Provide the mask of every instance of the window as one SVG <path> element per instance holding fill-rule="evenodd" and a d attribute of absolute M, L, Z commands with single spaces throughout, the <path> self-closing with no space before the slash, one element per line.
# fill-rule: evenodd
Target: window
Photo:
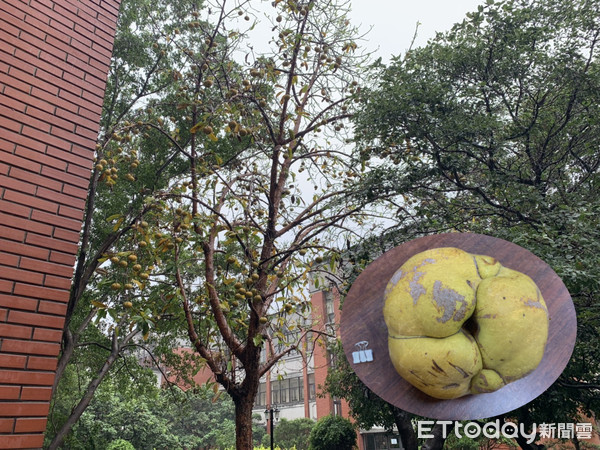
<path fill-rule="evenodd" d="M 341 416 L 342 414 L 341 400 L 339 398 L 335 397 L 333 399 L 333 415 L 337 416 Z"/>
<path fill-rule="evenodd" d="M 284 379 L 279 382 L 280 384 L 280 403 L 289 403 L 289 379 Z"/>
<path fill-rule="evenodd" d="M 303 381 L 302 377 L 295 377 L 279 380 L 275 380 L 271 381 L 271 398 L 273 404 L 300 403 L 304 401 L 303 388 Z"/>
<path fill-rule="evenodd" d="M 302 390 L 298 387 L 302 385 L 301 380 L 298 376 L 297 378 L 293 378 L 288 381 L 290 382 L 289 389 L 289 395 L 290 393 L 289 400 L 291 402 L 297 402 L 302 401 Z"/>
<path fill-rule="evenodd" d="M 316 399 L 316 395 L 315 378 L 314 373 L 312 373 L 308 375 L 308 382 L 309 400 L 312 401 Z"/>
<path fill-rule="evenodd" d="M 326 323 L 331 324 L 335 323 L 335 311 L 333 295 L 332 291 L 330 290 L 324 292 L 325 300 L 325 307 L 326 319 Z"/>
<path fill-rule="evenodd" d="M 266 383 L 264 382 L 259 383 L 259 387 L 256 399 L 256 406 L 266 406 Z"/>
<path fill-rule="evenodd" d="M 278 380 L 272 380 L 271 383 L 271 400 L 273 404 L 279 404 L 281 403 L 280 398 L 280 386 L 279 388 L 280 381 Z"/>
<path fill-rule="evenodd" d="M 274 350 L 276 354 L 285 350 L 289 347 L 293 345 L 297 345 L 300 338 L 300 334 L 299 330 L 290 331 L 290 330 L 286 328 L 282 330 L 283 332 L 283 336 L 279 336 L 275 342 Z M 299 353 L 297 349 L 293 349 L 289 354 L 289 356 L 298 355 Z"/>

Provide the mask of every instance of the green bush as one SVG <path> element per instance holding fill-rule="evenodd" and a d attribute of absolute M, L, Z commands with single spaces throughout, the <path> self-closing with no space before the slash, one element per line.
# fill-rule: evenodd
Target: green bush
<path fill-rule="evenodd" d="M 129 442 L 123 439 L 118 439 L 113 441 L 107 446 L 107 450 L 135 450 L 135 447 Z"/>
<path fill-rule="evenodd" d="M 274 434 L 274 443 L 284 449 L 289 450 L 293 448 L 297 450 L 307 450 L 309 447 L 308 443 L 311 431 L 315 425 L 315 423 L 312 419 L 306 418 L 300 418 L 292 420 L 282 419 L 275 425 Z"/>
<path fill-rule="evenodd" d="M 309 440 L 311 450 L 350 450 L 354 448 L 356 444 L 356 433 L 354 427 L 350 421 L 340 416 L 327 416 L 318 420 L 311 432 Z"/>

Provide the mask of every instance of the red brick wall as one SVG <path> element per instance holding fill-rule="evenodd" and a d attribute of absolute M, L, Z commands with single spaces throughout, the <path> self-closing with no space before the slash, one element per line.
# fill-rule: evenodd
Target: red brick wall
<path fill-rule="evenodd" d="M 111 56 L 112 44 L 120 0 L 0 0 L 0 448 L 39 448 L 42 444 L 60 341 L 79 236 L 102 105 L 107 71 Z"/>

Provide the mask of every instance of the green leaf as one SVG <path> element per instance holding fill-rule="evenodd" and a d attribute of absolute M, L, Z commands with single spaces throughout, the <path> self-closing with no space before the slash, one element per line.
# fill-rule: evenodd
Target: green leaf
<path fill-rule="evenodd" d="M 256 347 L 258 347 L 262 346 L 264 339 L 262 335 L 260 334 L 253 336 L 253 342 Z"/>

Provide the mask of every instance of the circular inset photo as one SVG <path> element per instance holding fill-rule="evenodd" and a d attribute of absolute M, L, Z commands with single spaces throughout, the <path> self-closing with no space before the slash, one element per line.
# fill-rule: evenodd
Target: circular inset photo
<path fill-rule="evenodd" d="M 514 410 L 541 395 L 561 374 L 570 358 L 576 339 L 576 317 L 573 303 L 565 286 L 553 270 L 537 256 L 517 245 L 494 237 L 467 233 L 449 233 L 420 238 L 401 245 L 387 252 L 368 266 L 355 281 L 344 301 L 340 325 L 341 338 L 346 356 L 359 378 L 382 399 L 408 412 L 438 420 L 472 420 L 488 418 Z"/>

